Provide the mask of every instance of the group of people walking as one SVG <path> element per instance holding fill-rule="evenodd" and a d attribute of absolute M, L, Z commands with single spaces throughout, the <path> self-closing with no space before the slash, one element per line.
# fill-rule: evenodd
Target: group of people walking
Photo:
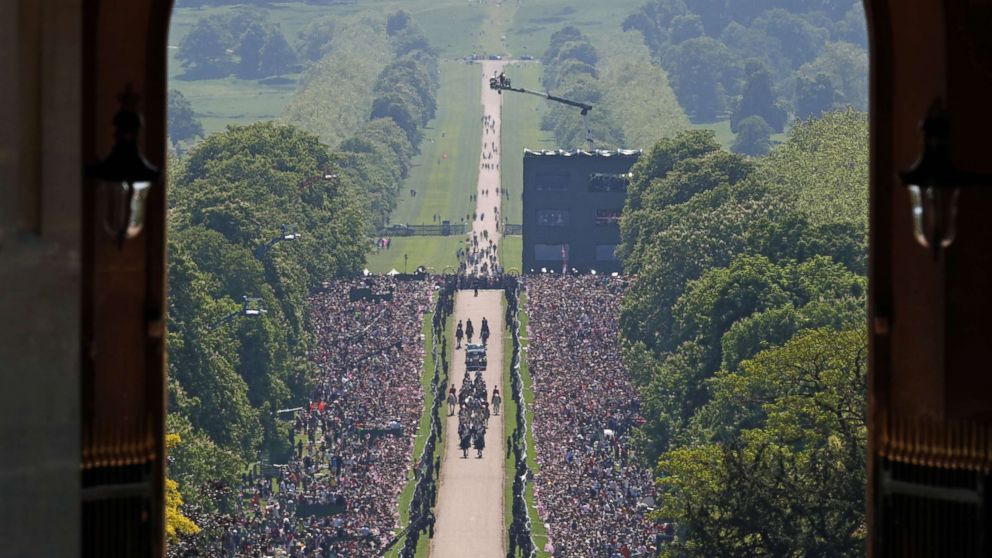
<path fill-rule="evenodd" d="M 470 373 L 466 370 L 463 378 L 461 390 L 457 390 L 454 383 L 450 387 L 447 400 L 449 408 L 449 416 L 454 416 L 457 407 L 459 446 L 463 453 L 463 458 L 467 458 L 469 449 L 475 448 L 478 458 L 482 458 L 485 442 L 485 436 L 490 416 L 494 414 L 498 416 L 500 407 L 502 401 L 498 386 L 494 386 L 491 397 L 488 396 L 487 387 L 481 371 L 476 371 L 474 380 L 470 378 Z"/>
<path fill-rule="evenodd" d="M 458 415 L 458 425 L 459 447 L 463 453 L 463 458 L 467 458 L 469 449 L 475 448 L 477 454 L 476 458 L 481 458 L 485 447 L 485 436 L 489 419 L 492 414 L 498 415 L 502 400 L 498 385 L 493 387 L 492 395 L 489 396 L 486 383 L 481 370 L 476 370 L 473 380 L 468 369 L 466 369 L 460 390 L 452 383 L 448 393 L 447 400 L 450 416 Z M 463 340 L 471 344 L 475 335 L 475 327 L 470 318 L 463 323 L 460 319 L 456 327 L 456 349 L 461 349 Z M 489 322 L 483 316 L 479 333 L 483 346 L 487 345 L 490 334 Z"/>

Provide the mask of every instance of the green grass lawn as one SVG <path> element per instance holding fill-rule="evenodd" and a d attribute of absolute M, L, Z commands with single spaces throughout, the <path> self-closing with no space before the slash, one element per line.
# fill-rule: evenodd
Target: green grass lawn
<path fill-rule="evenodd" d="M 709 129 L 715 132 L 717 142 L 729 151 L 735 142 L 736 137 L 730 126 L 730 119 L 704 123 L 691 123 L 689 128 L 696 129 Z M 771 135 L 771 143 L 773 147 L 786 140 L 786 133 L 776 133 Z"/>
<path fill-rule="evenodd" d="M 407 474 L 407 482 L 398 500 L 398 508 L 400 517 L 399 528 L 403 528 L 409 523 L 409 506 L 412 499 L 416 483 L 413 469 L 422 452 L 430 431 L 430 424 L 431 420 L 430 409 L 434 401 L 431 386 L 434 370 L 432 325 L 433 313 L 424 314 L 423 332 L 425 343 L 425 356 L 421 384 L 424 394 L 424 406 L 418 427 L 412 456 L 411 467 Z M 418 541 L 417 557 L 426 556 L 429 545 L 429 539 L 424 535 Z M 404 543 L 401 541 L 390 551 L 383 556 L 390 557 L 398 557 Z M 440 452 L 444 450 L 444 430 L 446 426 L 446 422 L 442 420 L 441 442 L 438 446 Z M 448 381 L 442 370 L 441 387 L 446 386 Z M 444 331 L 447 332 L 450 321 L 450 316 L 446 321 Z M 435 308 L 436 294 L 432 300 L 431 308 Z M 447 410 L 443 410 L 443 418 Z"/>
<path fill-rule="evenodd" d="M 537 558 L 549 558 L 549 554 L 542 550 L 547 540 L 547 532 L 537 512 L 534 494 L 533 476 L 540 470 L 536 460 L 536 450 L 532 429 L 526 433 L 528 448 L 527 461 L 531 474 L 525 490 L 525 496 L 531 521 L 532 534 L 537 550 Z M 526 330 L 528 319 L 525 309 L 526 293 L 520 292 L 518 317 L 520 321 L 521 351 L 520 372 L 523 385 L 524 400 L 527 407 L 525 415 L 528 424 L 533 425 L 533 407 L 534 397 L 533 386 L 526 360 L 528 340 Z M 516 427 L 515 417 L 516 405 L 510 396 L 511 392 L 509 367 L 512 353 L 512 340 L 508 334 L 504 339 L 504 364 L 506 368 L 503 385 L 505 408 L 503 412 L 504 431 L 507 436 L 511 435 Z M 504 515 L 507 526 L 512 519 L 512 485 L 516 472 L 512 455 L 506 459 L 504 468 L 505 474 Z"/>
<path fill-rule="evenodd" d="M 438 96 L 438 112 L 436 118 L 429 123 L 419 156 L 414 159 L 414 165 L 400 192 L 400 200 L 390 219 L 391 224 L 432 224 L 435 213 L 456 224 L 476 207 L 469 197 L 477 188 L 479 159 L 481 150 L 481 69 L 479 65 L 447 61 L 441 63 L 441 86 Z M 417 194 L 414 198 L 407 194 L 410 189 L 416 190 Z"/>
<path fill-rule="evenodd" d="M 424 2 L 417 2 L 423 6 L 416 8 L 406 8 L 418 23 L 443 58 L 463 58 L 481 52 L 479 31 L 489 19 L 487 6 L 473 5 L 463 1 L 457 2 L 435 2 L 429 5 Z"/>
<path fill-rule="evenodd" d="M 535 150 L 555 147 L 553 137 L 540 129 L 540 121 L 550 102 L 535 96 L 506 93 L 502 105 L 502 143 L 501 173 L 502 183 L 510 193 L 509 199 L 504 198 L 501 210 L 501 214 L 515 224 L 522 223 L 522 210 L 523 152 L 524 148 Z M 515 85 L 519 83 L 522 87 L 540 89 L 541 64 L 536 62 L 514 64 L 507 71 Z"/>
<path fill-rule="evenodd" d="M 174 9 L 170 24 L 168 59 L 169 88 L 179 89 L 191 103 L 207 134 L 223 130 L 228 125 L 278 119 L 295 94 L 300 74 L 285 75 L 278 84 L 265 84 L 255 80 L 242 80 L 231 76 L 215 79 L 187 80 L 182 77 L 185 71 L 176 58 L 179 43 L 201 18 L 230 13 L 238 8 L 234 6 Z M 362 12 L 379 15 L 403 9 L 411 13 L 445 58 L 468 56 L 477 50 L 480 39 L 490 42 L 484 34 L 481 38 L 479 32 L 485 22 L 501 21 L 499 15 L 510 10 L 488 5 L 467 5 L 463 1 L 439 3 L 433 0 L 364 0 L 356 3 L 343 3 L 321 6 L 298 2 L 276 2 L 264 5 L 260 10 L 267 13 L 268 21 L 279 26 L 291 45 L 296 45 L 299 32 L 313 20 L 328 16 L 347 16 Z"/>
<path fill-rule="evenodd" d="M 502 237 L 501 244 L 499 249 L 500 263 L 504 270 L 515 269 L 522 272 L 522 236 L 516 235 L 512 236 Z"/>
<path fill-rule="evenodd" d="M 199 8 L 174 8 L 171 20 L 167 54 L 168 62 L 169 89 L 179 89 L 191 103 L 207 134 L 223 130 L 227 125 L 277 119 L 294 95 L 300 74 L 285 75 L 277 84 L 263 84 L 256 80 L 243 80 L 230 76 L 216 79 L 188 80 L 182 78 L 184 70 L 176 58 L 178 46 L 183 38 L 201 18 L 229 13 L 235 10 L 233 6 Z M 295 43 L 297 34 L 305 25 L 315 18 L 331 13 L 344 14 L 355 11 L 355 6 L 330 7 L 309 5 L 302 2 L 273 4 L 266 11 L 270 22 L 279 26 L 291 44 Z"/>
<path fill-rule="evenodd" d="M 406 1 L 404 9 L 409 11 L 444 58 L 460 58 L 476 54 L 506 54 L 507 50 L 501 38 L 512 23 L 517 8 L 514 2 L 507 2 L 502 4 L 490 3 L 471 3 L 463 1 L 441 3 L 429 0 Z"/>
<path fill-rule="evenodd" d="M 507 34 L 507 46 L 516 56 L 527 54 L 540 57 L 548 47 L 550 35 L 568 24 L 574 26 L 590 36 L 594 45 L 601 38 L 622 32 L 622 21 L 644 4 L 643 0 L 612 0 L 608 2 L 583 2 L 579 8 L 573 0 L 544 0 L 540 2 L 528 2 L 516 9 L 510 30 Z"/>
<path fill-rule="evenodd" d="M 376 254 L 370 254 L 367 259 L 366 266 L 371 273 L 385 273 L 393 269 L 404 272 L 404 255 L 408 256 L 406 263 L 406 270 L 411 273 L 420 265 L 431 268 L 433 273 L 441 273 L 446 266 L 457 267 L 456 251 L 463 246 L 464 237 L 459 235 L 446 237 L 436 236 L 426 236 L 392 237 L 392 247 L 388 250 L 383 250 Z"/>

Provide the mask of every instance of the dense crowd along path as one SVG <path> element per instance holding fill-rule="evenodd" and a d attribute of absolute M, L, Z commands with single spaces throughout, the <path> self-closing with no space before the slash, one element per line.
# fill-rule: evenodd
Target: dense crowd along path
<path fill-rule="evenodd" d="M 662 534 L 648 518 L 649 506 L 653 506 L 655 495 L 650 469 L 637 460 L 630 439 L 633 428 L 641 422 L 640 399 L 621 358 L 618 321 L 626 279 L 591 275 L 542 275 L 527 277 L 528 346 L 527 363 L 533 380 L 534 402 L 533 428 L 540 470 L 535 479 L 535 500 L 549 537 L 543 548 L 554 556 L 609 556 L 640 557 L 654 556 Z"/>
<path fill-rule="evenodd" d="M 232 498 L 230 513 L 202 513 L 194 508 L 190 514 L 203 533 L 204 548 L 193 550 L 194 539 L 182 540 L 169 545 L 168 556 L 376 556 L 399 526 L 398 497 L 405 483 L 412 456 L 414 436 L 425 401 L 420 381 L 424 357 L 422 323 L 431 301 L 433 282 L 400 282 L 388 277 L 369 277 L 359 280 L 335 280 L 309 298 L 316 342 L 310 356 L 320 375 L 307 404 L 282 417 L 290 419 L 289 436 L 294 449 L 284 465 L 259 464 L 249 468 L 240 487 L 217 489 L 216 499 Z M 351 300 L 350 293 L 355 288 L 393 295 L 390 300 Z"/>

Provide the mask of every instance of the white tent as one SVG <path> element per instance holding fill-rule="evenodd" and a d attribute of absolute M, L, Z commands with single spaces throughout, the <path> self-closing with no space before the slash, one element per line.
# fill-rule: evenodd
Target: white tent
<path fill-rule="evenodd" d="M 398 275 L 400 272 L 399 272 L 394 268 L 395 269 L 391 269 L 387 274 L 387 275 L 392 276 Z"/>

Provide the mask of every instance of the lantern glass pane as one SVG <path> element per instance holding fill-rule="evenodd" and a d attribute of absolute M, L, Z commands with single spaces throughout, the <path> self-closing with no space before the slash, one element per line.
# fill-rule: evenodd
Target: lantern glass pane
<path fill-rule="evenodd" d="M 151 186 L 151 182 L 134 182 L 133 187 L 129 202 L 130 206 L 130 217 L 127 224 L 127 237 L 132 238 L 138 235 L 143 230 L 146 214 L 147 198 Z"/>
<path fill-rule="evenodd" d="M 920 186 L 915 184 L 908 185 L 910 198 L 912 215 L 913 235 L 917 242 L 924 247 L 929 247 L 929 242 L 925 228 L 924 219 L 925 211 L 923 198 L 924 194 Z"/>

